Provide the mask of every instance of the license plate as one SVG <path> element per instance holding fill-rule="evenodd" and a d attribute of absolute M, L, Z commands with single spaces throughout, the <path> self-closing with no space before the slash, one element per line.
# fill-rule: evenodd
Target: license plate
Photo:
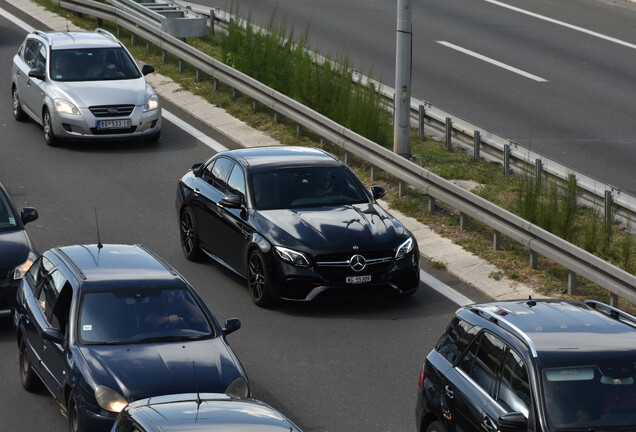
<path fill-rule="evenodd" d="M 359 284 L 366 283 L 371 281 L 371 275 L 363 275 L 361 276 L 356 276 L 346 277 L 346 283 L 351 284 Z"/>
<path fill-rule="evenodd" d="M 131 119 L 122 119 L 120 120 L 103 120 L 97 122 L 97 129 L 112 129 L 131 128 Z"/>

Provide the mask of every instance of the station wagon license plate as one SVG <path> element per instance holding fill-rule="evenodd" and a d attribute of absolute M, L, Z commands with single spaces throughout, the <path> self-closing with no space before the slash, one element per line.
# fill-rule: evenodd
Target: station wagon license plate
<path fill-rule="evenodd" d="M 120 120 L 103 120 L 97 122 L 97 129 L 112 129 L 131 128 L 131 119 L 122 119 Z"/>
<path fill-rule="evenodd" d="M 346 277 L 346 283 L 351 284 L 359 284 L 366 283 L 371 281 L 371 275 L 362 275 L 360 276 L 356 276 Z"/>

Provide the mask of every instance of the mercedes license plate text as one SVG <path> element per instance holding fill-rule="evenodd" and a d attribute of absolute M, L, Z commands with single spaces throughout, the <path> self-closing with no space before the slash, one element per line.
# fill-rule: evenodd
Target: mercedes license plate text
<path fill-rule="evenodd" d="M 371 281 L 371 275 L 364 275 L 362 276 L 358 276 L 346 277 L 346 283 L 351 284 L 357 284 L 366 283 Z"/>

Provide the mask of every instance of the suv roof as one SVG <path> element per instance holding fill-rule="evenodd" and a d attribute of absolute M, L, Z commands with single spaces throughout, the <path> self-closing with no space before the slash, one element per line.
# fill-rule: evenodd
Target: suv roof
<path fill-rule="evenodd" d="M 38 35 L 47 40 L 52 49 L 90 48 L 104 48 L 119 47 L 120 43 L 112 34 L 102 29 L 98 29 L 94 31 L 55 31 L 47 32 L 35 31 L 34 34 Z"/>
<path fill-rule="evenodd" d="M 82 281 L 82 289 L 122 288 L 122 289 L 139 287 L 156 286 L 183 286 L 187 284 L 177 271 L 162 259 L 147 249 L 139 245 L 106 244 L 100 248 L 96 245 L 77 245 L 61 247 L 53 249 L 54 253 L 72 269 Z"/>
<path fill-rule="evenodd" d="M 585 352 L 587 356 L 595 352 L 605 356 L 616 353 L 636 350 L 636 318 L 608 305 L 596 301 L 576 302 L 553 300 L 525 301 L 516 301 L 496 302 L 473 305 L 460 309 L 458 315 L 471 321 L 465 312 L 477 314 L 513 334 L 524 342 L 529 348 L 533 356 L 547 359 L 552 355 L 557 355 L 561 359 L 569 353 L 574 357 Z"/>
<path fill-rule="evenodd" d="M 287 167 L 308 165 L 309 164 L 313 165 L 318 163 L 336 165 L 340 162 L 332 155 L 320 149 L 311 147 L 293 146 L 273 146 L 271 147 L 256 147 L 231 150 L 229 152 L 236 155 L 244 160 L 246 164 L 252 167 L 256 167 L 272 165 L 283 165 Z"/>

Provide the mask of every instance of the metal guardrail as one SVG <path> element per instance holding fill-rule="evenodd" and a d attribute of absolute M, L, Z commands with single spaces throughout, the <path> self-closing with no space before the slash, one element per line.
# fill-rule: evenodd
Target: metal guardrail
<path fill-rule="evenodd" d="M 602 210 L 608 215 L 606 207 L 610 206 L 612 216 L 627 226 L 636 219 L 636 197 L 618 188 L 575 170 L 527 148 L 511 140 L 496 134 L 457 116 L 433 106 L 428 102 L 411 97 L 411 123 L 413 127 L 424 128 L 424 123 L 434 129 L 438 136 L 445 138 L 446 120 L 450 119 L 453 143 L 461 146 L 468 151 L 474 151 L 476 131 L 479 135 L 479 150 L 482 157 L 492 161 L 508 164 L 519 173 L 532 173 L 540 160 L 542 175 L 547 178 L 546 185 L 553 181 L 559 184 L 567 183 L 570 175 L 574 175 L 577 186 L 581 192 L 580 199 L 587 205 L 593 208 Z M 230 20 L 240 19 L 218 8 L 211 9 L 193 2 L 181 1 L 181 3 L 203 15 L 213 18 L 217 25 L 227 26 Z M 392 108 L 395 89 L 361 74 L 356 73 L 353 80 L 365 85 L 373 84 L 384 98 L 388 107 Z M 317 63 L 329 60 L 315 53 L 311 53 Z"/>
<path fill-rule="evenodd" d="M 636 277 L 527 221 L 436 175 L 408 160 L 342 126 L 294 100 L 270 88 L 248 76 L 197 50 L 186 43 L 154 27 L 146 21 L 117 8 L 90 0 L 60 0 L 61 7 L 116 23 L 153 44 L 265 106 L 282 115 L 384 171 L 490 227 L 494 230 L 526 246 L 534 253 L 540 254 L 556 262 L 575 273 L 605 288 L 613 295 L 612 302 L 616 303 L 617 295 L 636 305 Z"/>

